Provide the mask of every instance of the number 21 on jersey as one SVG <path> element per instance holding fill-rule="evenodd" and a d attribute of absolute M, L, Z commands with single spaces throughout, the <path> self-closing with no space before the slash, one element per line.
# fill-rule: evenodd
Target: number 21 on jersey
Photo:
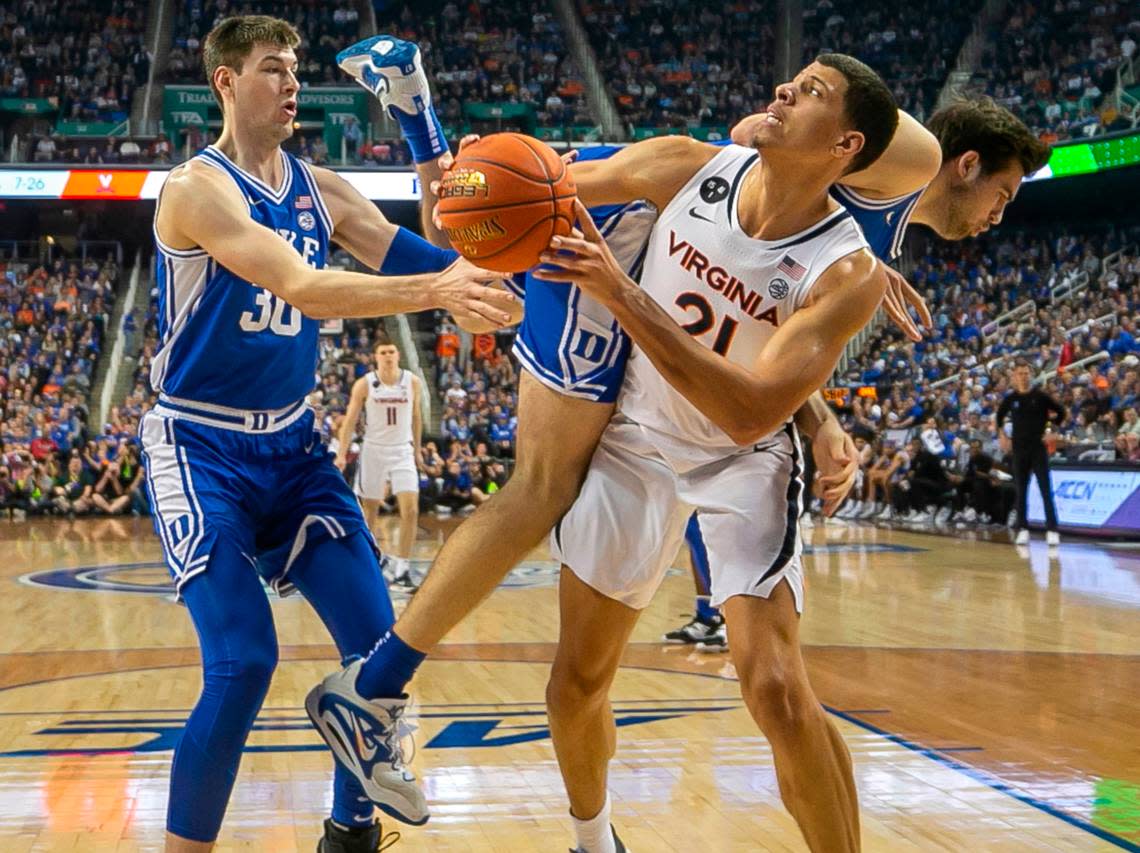
<path fill-rule="evenodd" d="M 703 295 L 692 292 L 686 292 L 679 295 L 675 301 L 676 305 L 687 312 L 694 309 L 697 313 L 697 317 L 689 322 L 681 324 L 681 329 L 694 336 L 700 336 L 712 329 L 716 323 L 715 313 L 709 302 Z M 731 344 L 739 323 L 736 319 L 725 315 L 721 322 L 712 348 L 717 354 L 725 356 Z"/>

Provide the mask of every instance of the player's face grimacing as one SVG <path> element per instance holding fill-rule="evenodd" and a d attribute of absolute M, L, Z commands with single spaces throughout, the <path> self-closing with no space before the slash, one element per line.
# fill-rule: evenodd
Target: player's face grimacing
<path fill-rule="evenodd" d="M 257 44 L 242 64 L 242 71 L 233 75 L 234 107 L 243 122 L 255 127 L 270 129 L 281 140 L 287 139 L 292 135 L 297 114 L 297 95 L 301 85 L 296 77 L 297 57 L 291 48 L 265 44 Z"/>
<path fill-rule="evenodd" d="M 960 156 L 951 164 L 945 165 L 937 180 L 947 180 L 947 184 L 941 220 L 930 224 L 941 238 L 952 240 L 958 240 L 976 236 L 1001 222 L 1005 207 L 1015 198 L 1024 175 L 1019 164 L 1014 162 L 990 174 L 984 173 L 977 152 L 970 151 Z"/>
<path fill-rule="evenodd" d="M 398 367 L 399 361 L 399 351 L 397 347 L 393 345 L 380 345 L 376 349 L 374 353 L 378 369 L 392 369 Z"/>
<path fill-rule="evenodd" d="M 843 136 L 844 94 L 848 85 L 842 72 L 814 61 L 801 71 L 794 80 L 777 86 L 775 99 L 765 110 L 742 119 L 730 132 L 733 143 L 755 148 L 795 148 L 801 151 L 829 151 Z"/>

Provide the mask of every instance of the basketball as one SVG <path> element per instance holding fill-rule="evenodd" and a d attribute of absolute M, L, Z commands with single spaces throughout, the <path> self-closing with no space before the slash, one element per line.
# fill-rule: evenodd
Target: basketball
<path fill-rule="evenodd" d="M 541 141 L 517 133 L 500 133 L 485 137 L 465 147 L 440 182 L 438 216 L 455 249 L 482 268 L 504 273 L 521 272 L 535 265 L 553 236 L 570 234 L 572 224 L 576 187 L 567 167 L 556 152 Z"/>

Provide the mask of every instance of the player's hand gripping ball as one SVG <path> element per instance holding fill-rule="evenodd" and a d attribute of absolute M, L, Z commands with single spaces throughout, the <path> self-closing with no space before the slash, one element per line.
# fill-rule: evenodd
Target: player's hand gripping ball
<path fill-rule="evenodd" d="M 462 147 L 452 166 L 443 175 L 439 185 L 438 219 L 453 247 L 473 263 L 490 270 L 507 273 L 524 271 L 535 265 L 553 236 L 568 236 L 572 229 L 576 188 L 567 166 L 555 151 L 539 140 L 516 133 L 501 133 L 488 136 Z"/>

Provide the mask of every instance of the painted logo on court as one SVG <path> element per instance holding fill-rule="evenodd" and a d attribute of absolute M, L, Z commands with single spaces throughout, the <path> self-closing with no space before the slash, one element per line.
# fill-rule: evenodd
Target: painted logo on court
<path fill-rule="evenodd" d="M 19 582 L 33 586 L 69 590 L 128 593 L 173 596 L 175 588 L 168 569 L 161 561 L 54 569 L 29 573 L 19 578 Z M 508 574 L 499 587 L 509 589 L 527 589 L 550 588 L 556 585 L 560 567 L 557 561 L 524 561 Z M 430 568 L 431 560 L 413 558 L 410 563 L 415 576 L 422 577 Z M 390 591 L 394 598 L 408 597 L 411 593 L 394 586 Z M 680 573 L 674 569 L 671 573 Z"/>
<path fill-rule="evenodd" d="M 37 758 L 56 755 L 82 755 L 89 756 L 173 752 L 181 736 L 186 712 L 140 710 L 136 712 L 118 711 L 105 714 L 86 712 L 60 715 L 50 724 L 28 734 L 19 748 L 0 752 L 0 758 Z M 424 705 L 406 723 L 422 749 L 498 748 L 551 739 L 545 706 L 536 704 L 508 708 L 488 703 L 480 705 Z M 738 699 L 665 699 L 630 701 L 613 700 L 616 725 L 622 728 L 701 714 L 724 712 L 744 707 Z M 323 752 L 328 750 L 314 729 L 310 742 L 296 743 L 296 732 L 310 730 L 311 723 L 305 714 L 263 710 L 252 727 L 261 742 L 244 746 L 245 753 Z M 280 732 L 282 743 L 264 743 Z M 92 747 L 82 745 L 83 736 L 92 736 Z M 66 740 L 66 748 L 52 745 Z"/>

